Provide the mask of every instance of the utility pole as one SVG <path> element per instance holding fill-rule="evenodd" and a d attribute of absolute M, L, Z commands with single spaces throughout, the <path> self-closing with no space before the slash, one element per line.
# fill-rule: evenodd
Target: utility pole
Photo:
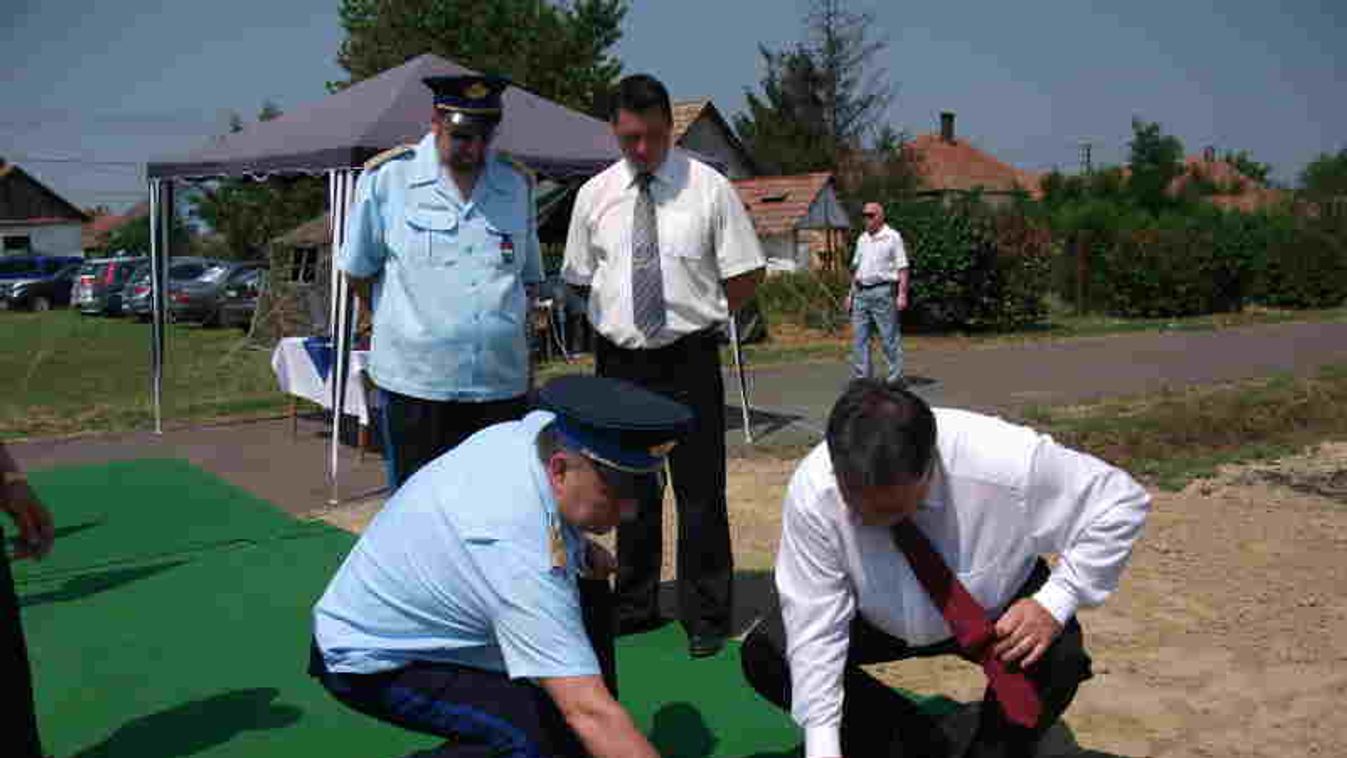
<path fill-rule="evenodd" d="M 1092 172 L 1092 143 L 1088 140 L 1081 140 L 1079 148 L 1080 174 L 1089 176 Z"/>

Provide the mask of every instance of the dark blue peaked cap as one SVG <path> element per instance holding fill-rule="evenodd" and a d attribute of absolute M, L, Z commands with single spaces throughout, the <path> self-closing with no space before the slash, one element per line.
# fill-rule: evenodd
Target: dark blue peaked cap
<path fill-rule="evenodd" d="M 566 442 L 588 457 L 607 466 L 632 473 L 647 473 L 661 468 L 665 457 L 691 426 L 692 414 L 681 404 L 628 382 L 606 377 L 571 375 L 550 380 L 539 392 L 540 405 L 555 414 L 556 429 Z"/>
<path fill-rule="evenodd" d="M 432 91 L 434 105 L 437 110 L 449 111 L 485 119 L 500 119 L 502 111 L 502 94 L 509 85 L 509 81 L 502 77 L 486 75 L 465 75 L 461 76 L 437 76 L 427 77 L 422 80 Z"/>

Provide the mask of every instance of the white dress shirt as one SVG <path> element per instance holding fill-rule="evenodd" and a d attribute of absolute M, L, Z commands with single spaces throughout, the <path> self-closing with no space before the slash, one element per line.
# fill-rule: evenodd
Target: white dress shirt
<path fill-rule="evenodd" d="M 617 345 L 630 349 L 660 347 L 729 319 L 728 303 L 721 281 L 764 267 L 765 259 L 751 220 L 731 183 L 718 172 L 675 148 L 656 172 L 650 186 L 656 209 L 660 262 L 667 311 L 665 327 L 647 340 L 635 326 L 633 318 L 631 257 L 631 235 L 634 207 L 639 191 L 636 172 L 626 160 L 619 161 L 585 183 L 578 192 L 570 224 L 562 273 L 568 284 L 590 287 L 588 316 L 597 331 Z"/>
<path fill-rule="evenodd" d="M 938 407 L 936 415 L 938 459 L 929 494 L 913 519 L 970 593 L 992 615 L 1000 615 L 1029 576 L 1038 556 L 1049 552 L 1061 555 L 1048 581 L 1032 596 L 1064 625 L 1080 607 L 1100 604 L 1114 589 L 1148 512 L 1150 497 L 1130 475 L 1098 459 L 1057 445 L 1050 437 L 990 416 Z M 782 535 L 776 563 L 776 582 L 781 601 L 792 682 L 792 716 L 805 730 L 807 757 L 841 755 L 839 737 L 843 699 L 842 676 L 849 643 L 849 626 L 858 611 L 870 624 L 912 645 L 926 645 L 950 638 L 951 631 L 892 540 L 890 528 L 860 525 L 850 514 L 839 494 L 826 443 L 818 445 L 796 469 L 784 500 Z"/>
<path fill-rule="evenodd" d="M 899 271 L 909 266 L 904 244 L 900 234 L 886 224 L 873 234 L 867 231 L 863 232 L 857 241 L 851 266 L 855 269 L 854 279 L 858 284 L 867 286 L 887 282 L 898 282 Z"/>

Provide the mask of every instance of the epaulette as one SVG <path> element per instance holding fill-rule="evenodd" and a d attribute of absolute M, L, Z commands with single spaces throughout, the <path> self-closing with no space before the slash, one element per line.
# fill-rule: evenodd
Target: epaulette
<path fill-rule="evenodd" d="M 502 163 L 506 164 L 520 173 L 530 185 L 535 184 L 537 180 L 536 173 L 530 168 L 512 155 L 505 153 L 499 153 L 498 156 Z"/>
<path fill-rule="evenodd" d="M 414 152 L 416 147 L 414 144 L 403 144 L 391 148 L 381 152 L 368 159 L 363 165 L 363 170 L 370 170 L 376 168 L 388 161 Z"/>

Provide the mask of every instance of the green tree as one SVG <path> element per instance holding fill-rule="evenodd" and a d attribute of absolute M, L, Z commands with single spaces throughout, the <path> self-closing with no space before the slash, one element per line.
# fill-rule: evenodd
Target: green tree
<path fill-rule="evenodd" d="M 1131 176 L 1128 183 L 1130 192 L 1138 204 L 1152 212 L 1158 212 L 1174 203 L 1167 193 L 1172 181 L 1183 173 L 1183 144 L 1177 137 L 1163 133 L 1159 124 L 1134 118 L 1132 122 L 1133 140 L 1129 143 Z"/>
<path fill-rule="evenodd" d="M 124 251 L 137 255 L 150 255 L 150 220 L 147 215 L 129 221 L 114 229 L 108 236 L 104 251 L 109 254 Z M 190 240 L 190 234 L 182 218 L 175 215 L 173 220 L 171 238 L 172 254 L 177 255 L 185 252 Z"/>
<path fill-rule="evenodd" d="M 1347 196 L 1347 147 L 1334 154 L 1324 152 L 1310 162 L 1302 172 L 1300 178 L 1302 188 L 1307 195 L 1315 199 L 1339 196 Z"/>
<path fill-rule="evenodd" d="M 540 95 L 581 111 L 594 112 L 621 72 L 621 63 L 610 51 L 621 38 L 621 23 L 628 9 L 627 0 L 574 0 L 570 2 L 549 2 L 545 0 L 341 0 L 339 16 L 346 35 L 336 60 L 349 73 L 348 80 L 328 85 L 336 90 L 370 77 L 424 53 L 434 53 L 479 71 L 500 74 Z"/>
<path fill-rule="evenodd" d="M 782 173 L 835 169 L 842 160 L 860 153 L 869 137 L 894 139 L 894 132 L 882 133 L 881 117 L 892 100 L 892 90 L 886 82 L 884 70 L 875 65 L 888 44 L 874 36 L 874 16 L 849 10 L 841 0 L 814 0 L 805 18 L 806 41 L 775 50 L 760 46 L 765 69 L 759 93 L 746 92 L 747 110 L 734 118 L 736 130 L 758 162 L 769 170 Z"/>
<path fill-rule="evenodd" d="M 1270 164 L 1260 162 L 1254 159 L 1248 150 L 1227 151 L 1222 159 L 1230 164 L 1242 174 L 1260 184 L 1267 185 L 1272 168 Z"/>
<path fill-rule="evenodd" d="M 801 45 L 785 51 L 775 51 L 760 47 L 766 71 L 761 86 L 761 95 L 746 91 L 747 112 L 735 115 L 735 127 L 741 139 L 765 172 L 788 174 L 831 169 L 837 162 L 837 146 L 828 136 L 824 127 L 824 101 L 822 97 L 822 73 L 810 52 Z"/>
<path fill-rule="evenodd" d="M 220 180 L 204 187 L 193 199 L 193 215 L 225 239 L 229 256 L 238 259 L 256 259 L 263 256 L 266 245 L 271 239 L 318 215 L 326 206 L 326 187 L 323 178 L 304 176 L 273 176 L 263 182 L 245 178 Z M 258 121 L 272 120 L 283 112 L 274 102 L 266 101 L 258 113 Z M 236 130 L 231 123 L 231 131 L 242 130 L 241 118 Z"/>

